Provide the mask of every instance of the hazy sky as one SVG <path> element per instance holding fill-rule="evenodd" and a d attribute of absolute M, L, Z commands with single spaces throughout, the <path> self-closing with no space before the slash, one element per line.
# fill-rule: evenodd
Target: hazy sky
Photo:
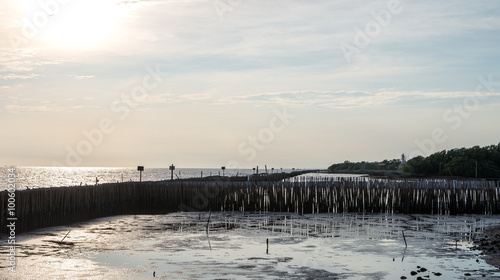
<path fill-rule="evenodd" d="M 239 0 L 169 1 L 45 0 L 10 1 L 0 0 L 0 85 L 1 165 L 81 166 L 127 166 L 166 167 L 173 163 L 179 167 L 243 167 L 264 166 L 279 168 L 325 168 L 335 162 L 399 158 L 402 153 L 413 156 L 458 147 L 500 143 L 500 1 L 413 1 Z"/>

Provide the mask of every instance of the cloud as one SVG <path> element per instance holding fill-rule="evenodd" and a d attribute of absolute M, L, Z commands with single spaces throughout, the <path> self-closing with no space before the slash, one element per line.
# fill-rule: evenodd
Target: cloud
<path fill-rule="evenodd" d="M 211 99 L 211 96 L 208 94 L 201 93 L 199 94 L 191 94 L 180 96 L 183 98 L 187 100 L 196 101 L 206 100 Z"/>
<path fill-rule="evenodd" d="M 41 102 L 48 104 L 40 105 L 6 105 L 5 108 L 7 112 L 12 113 L 16 113 L 39 112 L 63 112 L 68 113 L 73 112 L 77 110 L 88 109 L 99 109 L 99 106 L 86 106 L 80 105 L 66 106 L 54 105 L 47 102 Z"/>
<path fill-rule="evenodd" d="M 8 74 L 4 74 L 0 75 L 0 80 L 17 80 L 21 79 L 22 80 L 40 78 L 38 77 L 42 77 L 42 75 L 37 74 L 33 73 L 25 75 L 21 74 L 14 74 L 10 73 Z"/>
<path fill-rule="evenodd" d="M 235 96 L 219 100 L 218 104 L 226 104 L 247 103 L 260 104 L 264 103 L 275 104 L 285 106 L 313 106 L 335 108 L 355 108 L 383 106 L 396 104 L 401 105 L 410 105 L 416 102 L 433 103 L 446 103 L 448 107 L 451 101 L 457 101 L 474 96 L 475 92 L 433 92 L 407 91 L 381 90 L 376 92 L 362 91 L 306 91 L 286 92 L 264 93 L 240 96 Z M 500 93 L 483 94 L 490 97 L 500 96 Z"/>
<path fill-rule="evenodd" d="M 15 50 L 11 48 L 0 48 L 0 80 L 19 80 L 34 79 L 44 77 L 43 72 L 42 72 L 47 65 L 56 65 L 61 63 L 61 61 L 50 59 L 42 59 L 38 57 L 39 53 L 37 50 L 27 49 L 23 49 Z"/>
<path fill-rule="evenodd" d="M 67 111 L 67 109 L 63 107 L 59 106 L 49 105 L 9 105 L 5 106 L 6 110 L 10 113 L 14 113 L 33 112 L 58 112 Z"/>
<path fill-rule="evenodd" d="M 75 79 L 80 80 L 93 78 L 96 76 L 92 75 L 68 75 L 69 77 L 73 77 Z"/>
<path fill-rule="evenodd" d="M 19 72 L 24 72 L 31 71 L 34 69 L 34 65 L 28 61 L 24 60 L 13 61 L 9 61 L 9 62 L 4 64 L 2 68 L 3 68 L 4 71 Z"/>
<path fill-rule="evenodd" d="M 369 92 L 350 92 L 334 91 L 330 92 L 324 91 L 297 91 L 293 92 L 284 92 L 264 93 L 242 96 L 235 96 L 224 99 L 222 99 L 220 103 L 232 104 L 235 103 L 269 103 L 287 106 L 316 106 L 326 104 L 334 101 L 345 100 L 358 100 L 363 97 L 371 95 Z"/>
<path fill-rule="evenodd" d="M 137 98 L 132 101 L 141 104 L 151 104 L 170 103 L 175 103 L 179 101 L 179 99 L 173 94 L 168 93 L 165 93 L 161 94 L 148 94 Z"/>
<path fill-rule="evenodd" d="M 165 93 L 161 94 L 151 94 L 142 96 L 132 101 L 141 104 L 163 104 L 167 103 L 171 104 L 174 103 L 189 102 L 193 102 L 209 100 L 212 98 L 209 94 L 202 93 L 196 94 L 191 94 L 181 95 L 170 93 Z"/>

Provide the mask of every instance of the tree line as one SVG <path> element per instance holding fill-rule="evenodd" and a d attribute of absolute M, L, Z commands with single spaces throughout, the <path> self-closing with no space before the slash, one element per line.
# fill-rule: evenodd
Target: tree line
<path fill-rule="evenodd" d="M 500 178 L 500 143 L 497 145 L 483 146 L 485 147 L 476 146 L 469 148 L 457 148 L 434 153 L 426 157 L 419 156 L 409 159 L 403 166 L 400 159 L 385 160 L 378 162 L 354 162 L 346 161 L 334 164 L 328 167 L 328 172 L 353 171 L 360 171 L 364 170 L 369 171 L 376 170 L 395 171 L 399 170 L 405 173 L 412 175 L 443 176 L 451 176 L 487 178 Z"/>
<path fill-rule="evenodd" d="M 355 162 L 345 161 L 342 163 L 332 164 L 328 169 L 329 172 L 349 171 L 370 170 L 380 170 L 393 171 L 398 170 L 401 164 L 401 160 L 397 159 L 390 160 L 385 160 L 378 162 L 364 162 L 366 161 L 359 162 Z"/>
<path fill-rule="evenodd" d="M 497 145 L 491 145 L 482 147 L 476 146 L 469 148 L 459 148 L 437 152 L 426 157 L 418 156 L 408 160 L 402 171 L 406 173 L 415 174 L 419 174 L 441 176 L 457 176 L 468 177 L 491 178 L 500 178 L 500 143 Z"/>

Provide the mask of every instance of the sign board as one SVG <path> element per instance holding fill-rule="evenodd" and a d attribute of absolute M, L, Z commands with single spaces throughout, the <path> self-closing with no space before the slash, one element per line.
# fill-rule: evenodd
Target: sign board
<path fill-rule="evenodd" d="M 137 169 L 139 171 L 144 171 L 144 166 L 138 166 Z"/>

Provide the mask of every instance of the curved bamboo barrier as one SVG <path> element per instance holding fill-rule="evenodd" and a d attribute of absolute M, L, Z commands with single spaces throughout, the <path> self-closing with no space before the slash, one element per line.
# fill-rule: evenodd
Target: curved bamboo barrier
<path fill-rule="evenodd" d="M 38 228 L 76 223 L 100 217 L 125 214 L 157 214 L 181 211 L 209 211 L 291 212 L 300 214 L 357 212 L 364 213 L 440 214 L 445 215 L 472 214 L 500 214 L 500 181 L 473 180 L 390 180 L 355 178 L 346 179 L 316 178 L 308 180 L 292 178 L 278 182 L 260 181 L 237 182 L 225 181 L 187 181 L 133 182 L 106 184 L 94 186 L 56 187 L 16 191 L 16 233 L 24 232 Z M 2 219 L 1 232 L 6 233 L 8 192 L 3 190 L 0 194 L 0 206 L 2 210 Z"/>

